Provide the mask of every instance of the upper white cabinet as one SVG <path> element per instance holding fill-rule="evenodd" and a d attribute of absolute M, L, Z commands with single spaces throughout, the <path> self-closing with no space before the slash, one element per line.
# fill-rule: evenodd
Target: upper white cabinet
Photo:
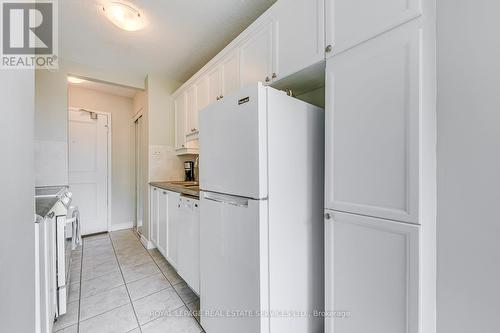
<path fill-rule="evenodd" d="M 362 332 L 379 333 L 410 333 L 427 332 L 419 330 L 419 259 L 420 226 L 349 214 L 334 212 L 327 212 L 329 219 L 325 220 L 325 267 L 327 287 L 325 291 L 326 311 L 349 311 L 351 315 L 345 318 L 327 316 L 325 320 L 325 333 L 358 333 Z"/>
<path fill-rule="evenodd" d="M 226 96 L 240 87 L 240 64 L 239 49 L 235 49 L 230 53 L 222 59 L 220 66 L 222 74 L 222 82 L 221 97 Z"/>
<path fill-rule="evenodd" d="M 332 48 L 328 54 L 333 55 L 337 54 L 347 49 L 370 39 L 412 19 L 422 14 L 421 6 L 422 8 L 421 0 L 381 0 L 377 1 L 369 0 L 325 0 L 327 17 L 326 26 L 326 46 L 330 45 Z"/>
<path fill-rule="evenodd" d="M 222 88 L 222 84 L 221 67 L 217 66 L 215 67 L 209 71 L 208 75 L 209 81 L 209 103 L 215 102 L 216 101 L 220 99 Z"/>
<path fill-rule="evenodd" d="M 260 82 L 267 85 L 274 83 L 325 59 L 325 0 L 279 0 L 271 7 L 187 82 L 173 94 L 176 101 L 184 95 L 184 104 L 177 101 L 176 113 L 179 119 L 176 124 L 176 142 L 177 154 L 197 153 L 197 148 L 191 148 L 190 142 L 195 142 L 198 138 L 198 112 L 211 103 L 216 102 L 235 91 L 243 85 Z M 183 109 L 185 114 L 185 122 L 182 124 L 181 113 Z"/>
<path fill-rule="evenodd" d="M 279 80 L 321 61 L 325 59 L 325 0 L 278 0 L 273 11 L 275 22 L 275 40 L 277 52 L 274 71 L 275 76 L 274 80 Z"/>
<path fill-rule="evenodd" d="M 327 60 L 326 72 L 326 194 L 326 208 L 335 210 L 411 223 L 419 223 L 419 167 L 421 159 L 420 150 L 420 112 L 422 105 L 420 88 L 423 84 L 420 67 L 421 62 L 420 31 L 418 24 L 408 24 L 369 41 Z"/>
<path fill-rule="evenodd" d="M 198 132 L 198 118 L 197 95 L 197 86 L 193 84 L 186 92 L 186 111 L 187 125 L 186 127 L 188 135 Z"/>
<path fill-rule="evenodd" d="M 269 20 L 262 23 L 262 25 L 241 45 L 240 52 L 240 62 L 241 84 L 244 85 L 260 81 L 268 85 L 276 74 L 273 71 L 273 62 L 275 53 L 274 32 L 274 20 Z"/>
<path fill-rule="evenodd" d="M 176 97 L 174 101 L 175 123 L 175 146 L 177 150 L 185 148 L 186 142 L 186 106 L 185 97 L 184 93 L 183 93 Z"/>
<path fill-rule="evenodd" d="M 196 83 L 196 93 L 197 109 L 200 110 L 206 107 L 210 102 L 210 93 L 209 76 L 207 75 L 203 75 Z"/>

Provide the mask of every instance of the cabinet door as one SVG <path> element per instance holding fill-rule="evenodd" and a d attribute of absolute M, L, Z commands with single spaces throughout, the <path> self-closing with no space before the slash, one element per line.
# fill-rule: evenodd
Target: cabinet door
<path fill-rule="evenodd" d="M 156 190 L 159 192 L 158 195 L 158 242 L 157 247 L 161 254 L 166 255 L 167 243 L 167 227 L 168 205 L 168 199 L 167 192 L 162 190 Z"/>
<path fill-rule="evenodd" d="M 177 268 L 177 240 L 178 236 L 177 231 L 178 218 L 180 195 L 179 193 L 169 192 L 168 193 L 167 221 L 167 250 L 166 257 L 170 264 L 175 268 Z"/>
<path fill-rule="evenodd" d="M 197 92 L 196 85 L 192 85 L 186 92 L 186 101 L 187 123 L 187 134 L 194 133 L 198 131 L 198 119 L 197 96 Z"/>
<path fill-rule="evenodd" d="M 325 21 L 324 12 L 325 0 L 279 0 L 275 6 L 276 28 L 277 58 L 274 73 L 276 74 L 273 80 L 278 80 L 308 67 L 320 61 L 324 60 L 325 50 Z"/>
<path fill-rule="evenodd" d="M 220 66 L 217 66 L 211 70 L 208 74 L 209 82 L 209 103 L 215 102 L 216 101 L 220 99 L 221 91 L 222 79 L 221 74 L 221 70 Z"/>
<path fill-rule="evenodd" d="M 160 192 L 156 187 L 152 187 L 151 191 L 150 214 L 150 240 L 155 244 L 153 245 L 158 246 L 158 237 L 159 209 L 158 211 L 159 203 L 159 192 Z"/>
<path fill-rule="evenodd" d="M 221 63 L 222 79 L 222 97 L 229 95 L 232 92 L 237 90 L 240 86 L 240 69 L 239 52 L 238 48 L 224 58 Z"/>
<path fill-rule="evenodd" d="M 419 224 L 419 135 L 421 102 L 420 95 L 421 80 L 420 61 L 420 29 L 415 25 L 405 25 L 337 56 L 328 59 L 326 73 L 326 208 L 341 211 Z"/>
<path fill-rule="evenodd" d="M 248 40 L 240 47 L 240 55 L 241 59 L 240 63 L 241 83 L 243 85 L 259 82 L 266 84 L 270 83 L 273 71 L 273 58 L 274 54 L 273 45 L 273 27 L 274 21 L 264 22 L 264 26 L 250 36 Z"/>
<path fill-rule="evenodd" d="M 421 15 L 421 0 L 381 0 L 377 1 L 369 0 L 326 0 L 326 44 L 333 46 L 333 51 L 327 54 L 332 55 L 337 54 L 347 49 L 370 39 L 418 16 Z"/>
<path fill-rule="evenodd" d="M 326 274 L 325 281 L 326 311 L 348 311 L 345 317 L 327 317 L 325 322 L 326 326 L 326 333 L 357 333 L 361 332 L 380 333 L 419 333 L 419 318 L 419 226 L 349 214 L 327 211 L 326 217 L 332 217 L 325 220 L 325 246 Z"/>
<path fill-rule="evenodd" d="M 196 85 L 196 89 L 197 107 L 198 112 L 200 111 L 207 106 L 210 102 L 210 97 L 209 99 L 210 94 L 209 85 L 209 77 L 208 75 L 204 75 L 197 81 Z"/>
<path fill-rule="evenodd" d="M 185 148 L 186 140 L 186 98 L 184 93 L 182 93 L 174 100 L 175 120 L 175 145 L 176 149 L 180 149 Z"/>

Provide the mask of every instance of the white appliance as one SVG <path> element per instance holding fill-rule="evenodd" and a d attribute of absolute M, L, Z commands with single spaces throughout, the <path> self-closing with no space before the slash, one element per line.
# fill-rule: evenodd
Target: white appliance
<path fill-rule="evenodd" d="M 248 86 L 200 111 L 200 216 L 200 281 L 201 323 L 206 333 L 315 333 L 324 331 L 324 319 L 313 315 L 324 308 L 323 224 L 324 162 L 324 110 L 288 96 L 284 93 L 258 83 Z"/>
<path fill-rule="evenodd" d="M 195 293 L 199 295 L 200 291 L 199 281 L 200 273 L 200 241 L 199 218 L 199 200 L 185 195 L 181 195 L 178 202 L 177 221 L 177 240 L 178 244 L 177 263 L 177 270 L 179 274 L 186 282 Z"/>
<path fill-rule="evenodd" d="M 78 219 L 67 218 L 71 202 L 71 194 L 66 187 L 41 187 L 35 189 L 35 197 L 38 203 L 52 206 L 45 216 L 35 216 L 36 266 L 36 294 L 37 332 L 52 332 L 53 320 L 66 313 L 67 298 L 69 290 L 65 287 L 69 284 L 69 263 L 72 247 L 72 243 L 78 241 L 79 237 L 72 237 L 73 229 L 78 230 L 76 226 Z"/>

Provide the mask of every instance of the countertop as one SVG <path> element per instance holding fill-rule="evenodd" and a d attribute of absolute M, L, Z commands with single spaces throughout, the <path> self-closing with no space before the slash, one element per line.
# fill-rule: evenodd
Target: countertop
<path fill-rule="evenodd" d="M 186 186 L 182 184 L 179 184 L 183 182 L 150 182 L 149 184 L 152 186 L 166 190 L 176 192 L 187 195 L 199 198 L 199 193 L 200 191 L 198 186 Z"/>
<path fill-rule="evenodd" d="M 36 214 L 43 218 L 45 218 L 50 211 L 58 201 L 58 197 L 43 197 L 39 198 L 35 198 Z"/>

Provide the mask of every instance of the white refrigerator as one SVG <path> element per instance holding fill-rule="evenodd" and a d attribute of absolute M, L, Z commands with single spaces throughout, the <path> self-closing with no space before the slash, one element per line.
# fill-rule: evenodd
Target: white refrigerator
<path fill-rule="evenodd" d="M 247 86 L 200 111 L 200 250 L 200 298 L 201 324 L 207 333 L 318 333 L 324 331 L 324 319 L 316 313 L 324 309 L 324 233 L 323 222 L 324 168 L 324 110 L 289 96 L 282 92 L 258 83 Z"/>

